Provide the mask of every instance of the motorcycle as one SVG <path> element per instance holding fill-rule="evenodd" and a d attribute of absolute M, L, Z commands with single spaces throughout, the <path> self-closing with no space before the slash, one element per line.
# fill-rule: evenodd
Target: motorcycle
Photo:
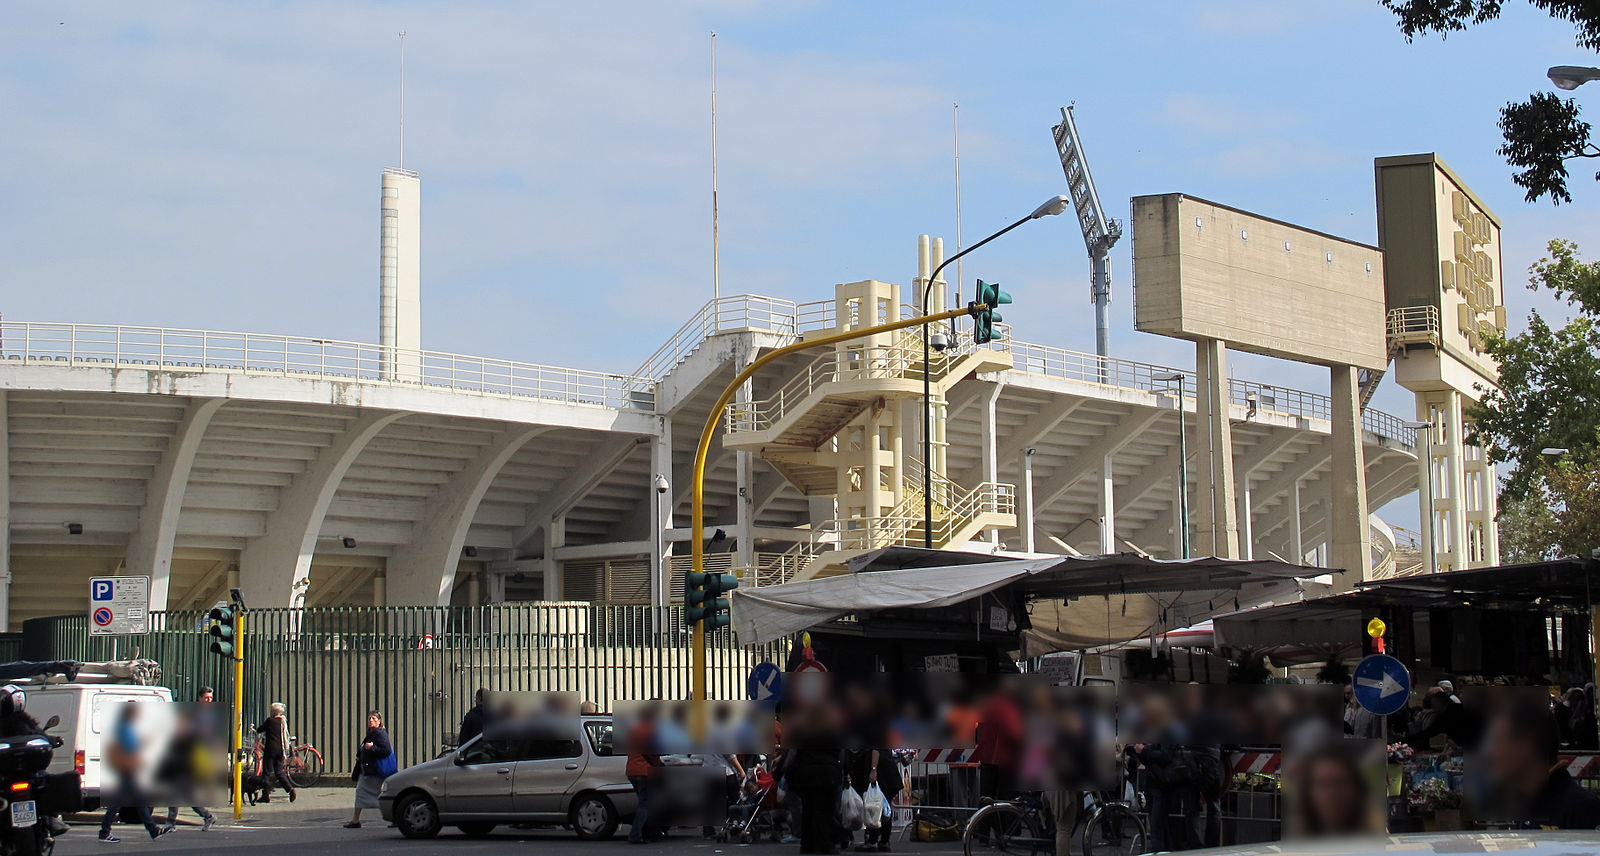
<path fill-rule="evenodd" d="M 78 773 L 50 774 L 46 772 L 50 764 L 54 749 L 63 745 L 63 739 L 47 733 L 0 738 L 0 856 L 50 856 L 54 845 L 50 824 L 52 816 L 80 811 L 83 807 L 81 782 Z M 42 728 L 47 732 L 60 724 L 60 716 L 52 716 Z"/>

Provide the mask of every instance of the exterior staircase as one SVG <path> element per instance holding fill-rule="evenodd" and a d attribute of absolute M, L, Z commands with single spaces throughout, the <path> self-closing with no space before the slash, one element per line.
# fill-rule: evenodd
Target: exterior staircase
<path fill-rule="evenodd" d="M 903 331 L 892 346 L 839 350 L 820 356 L 767 399 L 729 406 L 724 448 L 758 453 L 805 495 L 827 495 L 836 491 L 836 467 L 823 448 L 851 421 L 871 407 L 886 405 L 888 401 L 922 397 L 924 370 L 921 331 Z M 957 382 L 973 374 L 1011 368 L 1009 353 L 975 346 L 967 342 L 933 354 L 928 364 L 929 380 L 934 394 L 941 397 Z"/>

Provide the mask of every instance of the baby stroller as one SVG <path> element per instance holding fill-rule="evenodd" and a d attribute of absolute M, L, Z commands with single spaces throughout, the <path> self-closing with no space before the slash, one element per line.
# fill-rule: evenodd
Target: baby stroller
<path fill-rule="evenodd" d="M 763 763 L 751 769 L 740 791 L 739 800 L 729 808 L 726 826 L 717 837 L 721 843 L 736 839 L 742 844 L 748 844 L 758 837 L 766 836 L 775 842 L 781 839 L 781 831 L 787 821 L 787 814 L 779 797 L 780 791 L 776 781 Z"/>

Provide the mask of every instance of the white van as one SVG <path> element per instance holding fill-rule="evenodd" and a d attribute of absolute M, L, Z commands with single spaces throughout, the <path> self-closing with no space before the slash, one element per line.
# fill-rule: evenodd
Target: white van
<path fill-rule="evenodd" d="M 61 724 L 49 732 L 64 739 L 63 746 L 55 750 L 49 773 L 76 772 L 81 776 L 85 811 L 99 807 L 102 782 L 102 736 L 110 734 L 121 704 L 131 701 L 171 703 L 171 690 L 162 687 L 127 684 L 95 684 L 65 683 L 32 686 L 23 684 L 28 713 L 42 723 L 52 716 L 59 716 Z M 141 720 L 140 731 L 149 731 L 160 728 L 160 724 L 151 717 Z M 165 703 L 151 707 L 166 709 Z"/>

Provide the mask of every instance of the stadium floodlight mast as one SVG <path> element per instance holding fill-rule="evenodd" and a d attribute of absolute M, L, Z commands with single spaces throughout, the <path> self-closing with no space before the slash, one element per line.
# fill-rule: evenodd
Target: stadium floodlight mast
<path fill-rule="evenodd" d="M 1182 558 L 1186 559 L 1190 558 L 1189 510 L 1188 505 L 1186 430 L 1186 403 L 1184 397 L 1185 374 L 1180 371 L 1173 371 L 1156 375 L 1152 379 L 1159 382 L 1178 384 L 1177 402 L 1179 419 L 1179 512 L 1181 531 L 1181 546 Z"/>
<path fill-rule="evenodd" d="M 1433 423 L 1428 421 L 1408 421 L 1401 423 L 1406 427 L 1411 429 L 1423 439 L 1426 479 L 1425 483 L 1428 494 L 1426 506 L 1428 549 L 1428 574 L 1438 573 L 1436 549 L 1437 535 L 1434 530 L 1436 524 L 1434 504 L 1435 500 L 1433 478 L 1434 463 L 1432 449 L 1432 441 Z"/>
<path fill-rule="evenodd" d="M 924 330 L 922 454 L 924 506 L 924 548 L 933 548 L 931 462 L 931 437 L 932 419 L 931 396 L 931 345 L 938 344 L 941 352 L 951 344 L 942 333 L 935 333 L 925 323 Z M 926 280 L 920 307 L 922 316 L 929 316 L 928 305 L 933 285 L 946 267 L 957 260 L 1030 221 L 1061 214 L 1073 203 L 1068 195 L 1057 195 L 1047 200 L 1026 216 L 957 253 L 939 264 Z"/>
<path fill-rule="evenodd" d="M 1585 83 L 1600 79 L 1600 68 L 1575 66 L 1555 66 L 1548 69 L 1547 75 L 1553 84 L 1560 89 L 1568 91 L 1573 90 Z"/>

